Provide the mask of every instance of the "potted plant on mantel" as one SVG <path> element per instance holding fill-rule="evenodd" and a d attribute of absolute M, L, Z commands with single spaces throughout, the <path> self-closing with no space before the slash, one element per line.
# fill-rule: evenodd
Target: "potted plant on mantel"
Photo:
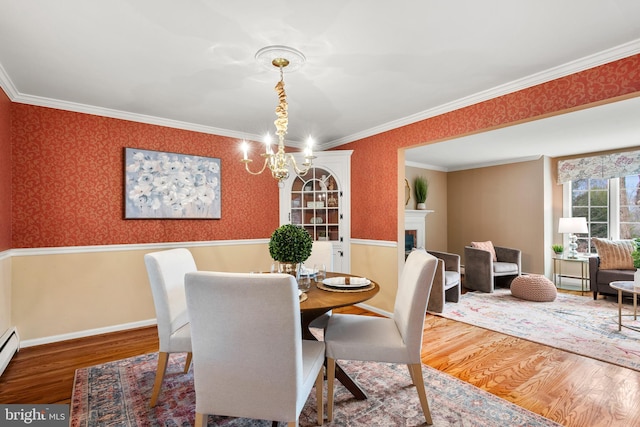
<path fill-rule="evenodd" d="M 425 204 L 428 194 L 428 179 L 422 176 L 417 176 L 414 181 L 414 191 L 415 193 L 417 206 L 415 207 L 419 210 L 426 210 L 426 204 Z"/>
<path fill-rule="evenodd" d="M 278 261 L 280 272 L 291 274 L 297 277 L 299 265 L 307 259 L 311 254 L 313 241 L 310 235 L 304 228 L 291 224 L 286 224 L 281 226 L 272 233 L 269 243 L 269 252 L 273 260 Z"/>

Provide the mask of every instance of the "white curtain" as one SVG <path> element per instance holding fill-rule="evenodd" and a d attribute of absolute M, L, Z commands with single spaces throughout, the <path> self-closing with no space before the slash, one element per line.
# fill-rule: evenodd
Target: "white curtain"
<path fill-rule="evenodd" d="M 563 183 L 580 179 L 599 178 L 607 179 L 637 174 L 640 174 L 640 151 L 631 151 L 629 152 L 615 153 L 605 155 L 564 160 L 558 161 L 558 183 Z"/>

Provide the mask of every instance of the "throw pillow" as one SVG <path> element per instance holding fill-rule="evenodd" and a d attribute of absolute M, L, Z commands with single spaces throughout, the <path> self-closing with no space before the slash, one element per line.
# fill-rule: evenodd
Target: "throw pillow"
<path fill-rule="evenodd" d="M 493 241 L 486 241 L 484 242 L 471 242 L 472 247 L 488 251 L 492 254 L 492 260 L 497 263 L 497 258 L 494 246 L 492 242 Z"/>
<path fill-rule="evenodd" d="M 599 269 L 634 269 L 633 260 L 631 254 L 635 248 L 635 243 L 631 240 L 611 240 L 599 238 L 592 238 L 592 242 L 596 248 L 600 261 Z"/>

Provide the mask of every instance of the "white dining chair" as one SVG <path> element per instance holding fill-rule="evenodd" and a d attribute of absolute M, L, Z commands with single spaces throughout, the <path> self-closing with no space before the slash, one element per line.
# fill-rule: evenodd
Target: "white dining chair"
<path fill-rule="evenodd" d="M 190 250 L 183 248 L 179 248 L 145 254 L 144 259 L 152 292 L 155 307 L 159 340 L 159 354 L 155 382 L 151 393 L 150 406 L 154 407 L 157 402 L 168 363 L 170 353 L 177 353 L 186 352 L 187 356 L 184 371 L 188 372 L 192 358 L 191 333 L 188 319 L 184 284 L 185 274 L 198 270 Z"/>
<path fill-rule="evenodd" d="M 323 342 L 302 340 L 299 295 L 295 278 L 287 274 L 258 274 L 207 272 L 194 272 L 186 275 L 186 295 L 193 342 L 194 380 L 196 403 L 196 426 L 206 426 L 208 414 L 286 422 L 291 426 L 297 426 L 299 416 L 314 385 L 316 389 L 318 425 L 323 423 L 323 375 L 325 347 Z"/>
<path fill-rule="evenodd" d="M 315 265 L 320 264 L 324 264 L 327 271 L 333 271 L 333 244 L 329 241 L 314 241 L 312 245 L 312 249 L 311 254 L 304 262 L 305 267 L 312 269 Z"/>
<path fill-rule="evenodd" d="M 323 264 L 325 265 L 327 271 L 333 271 L 333 244 L 329 241 L 314 241 L 313 243 L 311 255 L 304 263 L 307 268 L 313 269 L 314 265 Z M 323 329 L 326 327 L 328 320 L 332 314 L 332 312 L 328 311 L 312 321 L 309 325 L 314 328 Z"/>
<path fill-rule="evenodd" d="M 336 314 L 332 315 L 326 328 L 325 338 L 327 362 L 328 403 L 327 408 L 329 422 L 333 418 L 335 366 L 337 360 L 349 360 L 372 361 L 407 364 L 413 383 L 417 389 L 421 405 L 427 424 L 432 424 L 422 373 L 422 366 L 420 357 L 427 304 L 437 264 L 437 258 L 423 251 L 414 251 L 409 254 L 400 278 L 392 318 L 387 318 L 348 314 Z"/>

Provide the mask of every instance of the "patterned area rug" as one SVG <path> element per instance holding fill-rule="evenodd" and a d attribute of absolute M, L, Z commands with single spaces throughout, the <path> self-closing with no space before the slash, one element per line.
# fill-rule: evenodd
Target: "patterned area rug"
<path fill-rule="evenodd" d="M 193 388 L 193 368 L 187 375 L 181 372 L 185 355 L 172 355 L 158 404 L 155 408 L 149 408 L 148 403 L 155 375 L 157 352 L 96 366 L 77 370 L 72 398 L 70 426 L 192 426 L 194 421 L 195 395 Z M 405 426 L 425 425 L 416 390 L 412 386 L 406 365 L 370 363 L 340 362 L 344 369 L 365 388 L 370 398 L 360 401 L 355 399 L 337 382 L 333 422 L 324 424 L 330 426 Z M 434 426 L 559 426 L 557 424 L 455 378 L 423 365 L 424 377 Z M 271 426 L 271 422 L 227 417 L 209 416 L 209 426 Z M 316 425 L 315 392 L 313 390 L 300 417 L 300 426 Z"/>
<path fill-rule="evenodd" d="M 552 302 L 534 302 L 518 299 L 512 296 L 509 289 L 502 288 L 493 293 L 471 292 L 463 294 L 459 303 L 445 303 L 444 312 L 433 314 L 535 342 L 621 366 L 640 371 L 640 333 L 623 327 L 622 331 L 618 331 L 618 312 L 617 303 L 612 299 L 605 300 L 601 299 L 593 300 L 591 295 L 586 296 L 558 293 L 556 300 Z M 623 305 L 623 324 L 640 327 L 640 322 L 632 320 L 633 307 L 630 302 Z"/>

